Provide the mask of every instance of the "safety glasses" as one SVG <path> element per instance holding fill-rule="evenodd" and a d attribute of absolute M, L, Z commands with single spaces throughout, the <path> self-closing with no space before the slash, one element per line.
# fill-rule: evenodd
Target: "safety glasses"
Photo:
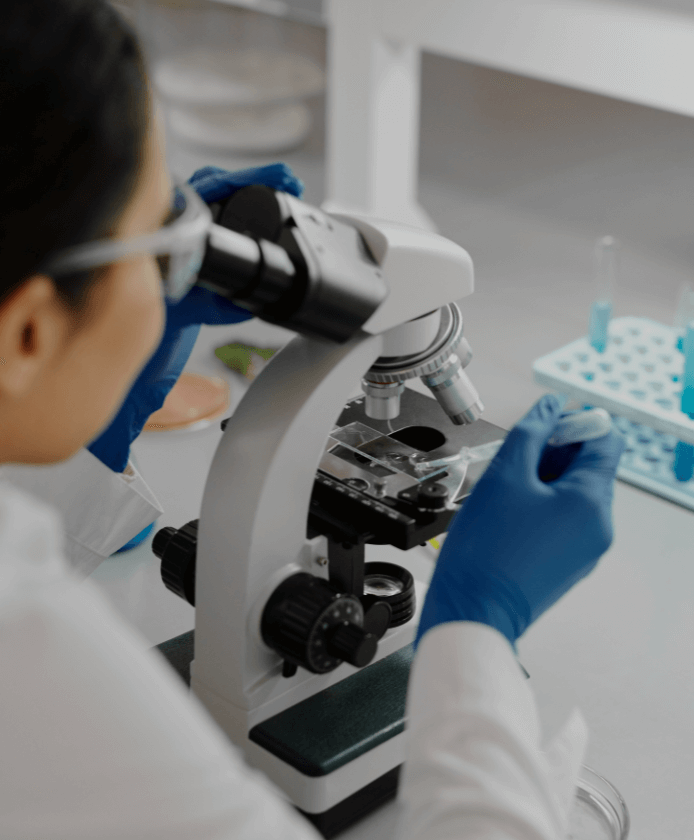
<path fill-rule="evenodd" d="M 78 245 L 59 252 L 51 258 L 42 269 L 51 276 L 57 277 L 108 265 L 134 255 L 149 254 L 156 257 L 160 267 L 165 297 L 172 302 L 178 302 L 192 287 L 203 260 L 208 232 L 212 223 L 211 211 L 191 186 L 179 183 L 174 189 L 172 209 L 165 225 L 155 232 L 123 240 L 104 239 Z"/>

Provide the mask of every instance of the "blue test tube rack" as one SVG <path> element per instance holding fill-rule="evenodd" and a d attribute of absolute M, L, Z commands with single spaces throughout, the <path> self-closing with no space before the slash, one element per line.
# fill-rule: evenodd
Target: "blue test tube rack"
<path fill-rule="evenodd" d="M 537 360 L 532 367 L 535 381 L 551 390 L 567 394 L 584 405 L 602 407 L 608 410 L 628 441 L 617 475 L 621 479 L 694 510 L 694 321 L 682 335 L 682 330 L 646 318 L 622 317 L 606 320 L 607 335 L 604 347 L 589 334 Z"/>

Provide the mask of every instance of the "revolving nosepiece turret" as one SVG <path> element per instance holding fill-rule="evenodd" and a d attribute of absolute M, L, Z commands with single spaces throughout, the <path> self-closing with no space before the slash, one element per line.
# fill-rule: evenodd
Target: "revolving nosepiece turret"
<path fill-rule="evenodd" d="M 406 380 L 418 377 L 428 387 L 444 411 L 454 424 L 463 425 L 475 422 L 485 410 L 477 391 L 464 369 L 472 359 L 472 351 L 468 342 L 463 337 L 463 323 L 460 311 L 456 304 L 450 304 L 424 317 L 435 325 L 433 341 L 429 338 L 425 349 L 421 349 L 421 341 L 424 318 L 402 326 L 394 344 L 392 337 L 389 346 L 400 346 L 404 349 L 408 338 L 413 341 L 411 352 L 380 357 L 361 381 L 365 397 L 365 414 L 375 420 L 393 420 L 400 413 L 400 399 Z"/>

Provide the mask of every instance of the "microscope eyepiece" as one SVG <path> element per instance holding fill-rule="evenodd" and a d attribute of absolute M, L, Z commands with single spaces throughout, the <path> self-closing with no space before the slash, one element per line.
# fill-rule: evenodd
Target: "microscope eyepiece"
<path fill-rule="evenodd" d="M 236 232 L 215 224 L 210 230 L 205 255 L 199 274 L 199 283 L 255 312 L 271 307 L 292 292 L 297 292 L 297 271 L 286 251 L 275 243 Z"/>
<path fill-rule="evenodd" d="M 360 233 L 352 226 L 327 216 L 321 211 L 287 195 L 259 185 L 239 189 L 224 205 L 217 205 L 198 282 L 263 319 L 301 333 L 340 342 L 349 340 L 372 315 L 388 294 L 379 268 Z"/>

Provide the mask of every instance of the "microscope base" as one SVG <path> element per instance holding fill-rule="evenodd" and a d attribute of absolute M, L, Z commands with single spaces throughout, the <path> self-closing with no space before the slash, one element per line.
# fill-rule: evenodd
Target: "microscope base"
<path fill-rule="evenodd" d="M 248 734 L 246 760 L 261 770 L 284 791 L 288 798 L 318 829 L 326 838 L 333 837 L 393 797 L 396 793 L 400 768 L 406 756 L 406 699 L 409 674 L 414 654 L 413 645 L 409 644 L 390 655 L 254 726 Z"/>
<path fill-rule="evenodd" d="M 361 819 L 380 807 L 396 796 L 401 768 L 400 764 L 333 807 L 320 814 L 309 813 L 297 807 L 297 811 L 313 824 L 326 840 L 333 838 L 350 827 Z"/>
<path fill-rule="evenodd" d="M 334 685 L 275 715 L 252 728 L 244 750 L 248 762 L 262 771 L 282 789 L 295 807 L 326 839 L 334 837 L 396 796 L 401 766 L 405 756 L 406 698 L 409 673 L 414 653 L 411 643 Z M 190 684 L 190 664 L 193 658 L 194 635 L 192 631 L 159 645 L 158 649 L 186 683 Z"/>

